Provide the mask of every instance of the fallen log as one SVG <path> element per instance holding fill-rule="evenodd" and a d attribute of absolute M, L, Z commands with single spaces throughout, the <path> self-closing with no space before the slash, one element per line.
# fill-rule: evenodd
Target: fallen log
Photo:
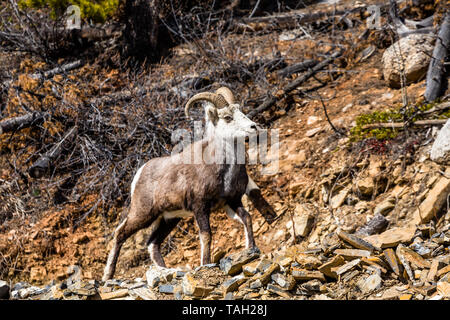
<path fill-rule="evenodd" d="M 64 73 L 78 68 L 84 65 L 84 62 L 81 60 L 76 60 L 76 61 L 65 64 L 44 72 L 45 73 L 35 73 L 31 75 L 31 77 L 37 79 L 41 80 L 46 79 L 52 77 L 57 74 Z"/>
<path fill-rule="evenodd" d="M 81 60 L 76 60 L 76 61 L 65 64 L 66 65 L 59 66 L 50 70 L 46 71 L 42 73 L 38 72 L 37 73 L 29 74 L 29 77 L 40 80 L 41 81 L 49 78 L 54 76 L 54 75 L 70 71 L 78 68 L 83 66 L 84 62 Z M 2 83 L 0 85 L 5 88 L 9 87 L 14 80 L 10 78 L 10 80 L 5 81 Z"/>
<path fill-rule="evenodd" d="M 61 153 L 64 148 L 65 144 L 72 139 L 77 131 L 77 126 L 73 126 L 69 131 L 63 138 L 46 153 L 33 163 L 33 165 L 28 169 L 29 175 L 33 178 L 39 178 L 43 176 L 47 172 L 48 172 L 52 163 Z"/>
<path fill-rule="evenodd" d="M 393 122 L 391 123 L 378 123 L 368 124 L 363 126 L 362 129 L 368 129 L 385 128 L 400 129 L 406 126 L 404 122 Z M 419 120 L 411 123 L 410 125 L 421 126 L 426 126 L 441 125 L 445 124 L 448 119 L 432 119 L 430 120 Z"/>
<path fill-rule="evenodd" d="M 427 72 L 426 83 L 426 88 L 424 96 L 427 101 L 433 101 L 439 97 L 441 93 L 444 70 L 445 66 L 444 65 L 446 58 L 447 60 L 449 50 L 450 42 L 450 10 L 448 10 L 443 20 L 436 42 L 433 52 L 432 58 Z"/>
<path fill-rule="evenodd" d="M 315 66 L 318 62 L 318 61 L 311 59 L 310 60 L 306 60 L 302 62 L 287 66 L 286 68 L 282 69 L 277 72 L 278 76 L 283 77 L 287 77 L 292 74 L 302 72 L 306 70 Z"/>
<path fill-rule="evenodd" d="M 327 58 L 310 69 L 306 73 L 289 84 L 283 89 L 281 93 L 276 96 L 272 96 L 265 101 L 262 105 L 248 113 L 248 117 L 252 118 L 257 115 L 269 108 L 279 100 L 283 98 L 287 94 L 297 88 L 301 84 L 306 81 L 319 71 L 330 64 L 333 61 L 343 53 L 341 52 L 334 52 L 331 56 Z"/>
<path fill-rule="evenodd" d="M 37 124 L 41 123 L 45 118 L 49 114 L 42 112 L 33 112 L 25 115 L 16 117 L 1 121 L 0 124 L 0 134 L 8 132 L 15 131 L 30 127 Z"/>
<path fill-rule="evenodd" d="M 366 11 L 366 7 L 359 7 L 345 10 L 330 11 L 311 13 L 304 13 L 297 11 L 269 16 L 245 18 L 236 21 L 235 24 L 237 31 L 245 31 L 249 29 L 256 31 L 264 30 L 265 31 L 271 31 L 275 29 L 294 27 L 300 24 L 305 24 L 318 21 L 322 19 L 327 19 L 331 17 L 347 15 L 351 13 Z"/>

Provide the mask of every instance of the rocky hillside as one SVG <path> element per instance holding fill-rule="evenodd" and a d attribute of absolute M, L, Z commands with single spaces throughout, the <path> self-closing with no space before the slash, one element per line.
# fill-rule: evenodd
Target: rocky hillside
<path fill-rule="evenodd" d="M 225 73 L 217 56 L 202 55 L 214 46 L 201 47 L 188 43 L 175 47 L 172 56 L 139 75 L 122 75 L 120 70 L 94 62 L 39 80 L 29 76 L 52 68 L 35 58 L 2 52 L 2 61 L 15 61 L 21 65 L 1 73 L 10 73 L 13 85 L 8 87 L 6 105 L 0 123 L 21 114 L 20 102 L 37 111 L 56 109 L 64 118 L 100 126 L 94 134 L 85 128 L 75 139 L 83 147 L 71 149 L 78 158 L 84 153 L 105 162 L 105 166 L 89 165 L 73 182 L 63 170 L 75 157 L 58 158 L 65 163 L 53 176 L 33 179 L 28 168 L 46 148 L 33 144 L 38 138 L 33 129 L 11 136 L 3 132 L 0 159 L 0 210 L 0 299 L 132 299 L 314 299 L 442 300 L 450 298 L 450 141 L 448 76 L 444 77 L 445 87 L 439 99 L 427 102 L 424 97 L 427 85 L 426 74 L 436 41 L 430 33 L 415 33 L 397 40 L 397 33 L 367 28 L 367 11 L 348 11 L 363 5 L 355 1 L 339 1 L 338 5 L 319 3 L 297 12 L 349 12 L 334 18 L 319 18 L 314 22 L 299 23 L 287 28 L 281 24 L 273 26 L 279 17 L 248 23 L 248 31 L 228 33 L 221 41 L 228 66 Z M 200 246 L 193 218 L 183 220 L 165 241 L 162 250 L 169 269 L 152 266 L 146 246 L 149 230 L 141 230 L 123 245 L 114 280 L 100 282 L 112 233 L 128 203 L 128 188 L 138 163 L 169 147 L 168 143 L 150 144 L 149 129 L 142 129 L 145 119 L 160 119 L 149 105 L 153 104 L 166 115 L 160 124 L 174 125 L 174 119 L 182 114 L 182 108 L 163 110 L 165 104 L 181 106 L 192 92 L 225 83 L 232 87 L 247 114 L 275 96 L 275 103 L 255 115 L 255 120 L 271 129 L 278 129 L 280 137 L 278 170 L 269 175 L 262 174 L 262 169 L 274 169 L 275 163 L 252 165 L 248 170 L 279 217 L 269 225 L 247 199 L 242 199 L 252 216 L 258 251 L 246 251 L 242 225 L 228 219 L 223 211 L 213 213 L 211 220 L 213 236 L 213 264 L 198 267 Z M 433 25 L 438 28 L 443 20 L 442 7 L 432 1 L 422 7 L 400 7 L 400 11 L 411 21 L 434 16 Z M 289 86 L 313 68 L 291 70 L 308 60 L 326 61 L 339 47 L 343 52 L 292 90 Z M 63 125 L 53 118 L 44 124 L 46 140 L 64 136 Z M 101 157 L 90 140 L 103 131 L 117 139 L 114 145 L 107 138 L 97 140 L 113 157 Z M 102 178 L 116 173 L 117 189 L 107 188 Z M 121 199 L 106 208 L 99 204 L 118 191 Z M 58 109 L 58 101 L 68 101 L 79 108 Z M 63 100 L 49 100 L 52 90 L 58 90 Z M 383 24 L 389 18 L 381 4 Z M 66 199 L 55 204 L 55 193 Z M 133 131 L 137 129 L 136 140 L 128 139 Z M 135 158 L 141 147 L 145 150 L 141 158 Z M 395 53 L 399 47 L 403 55 L 401 60 Z M 162 129 L 154 136 L 167 137 Z M 134 111 L 134 115 L 126 115 L 122 110 Z M 120 153 L 116 146 L 123 142 L 123 149 Z M 252 76 L 241 75 L 243 68 Z M 121 127 L 120 120 L 130 125 Z M 49 95 L 44 100 L 37 95 Z"/>

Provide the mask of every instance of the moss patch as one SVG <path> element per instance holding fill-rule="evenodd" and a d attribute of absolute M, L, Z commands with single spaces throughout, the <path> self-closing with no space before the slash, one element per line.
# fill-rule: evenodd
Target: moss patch
<path fill-rule="evenodd" d="M 350 141 L 355 142 L 370 138 L 375 138 L 378 140 L 390 140 L 396 138 L 400 130 L 401 129 L 383 128 L 372 128 L 364 129 L 365 125 L 377 123 L 402 122 L 405 116 L 401 112 L 401 106 L 397 106 L 396 108 L 382 111 L 374 111 L 376 112 L 361 115 L 356 118 L 356 126 L 350 130 Z M 441 101 L 436 101 L 431 103 L 419 103 L 407 107 L 405 115 L 408 118 L 414 115 L 418 110 L 423 111 L 429 110 L 439 104 Z M 431 119 L 445 119 L 450 118 L 450 110 L 446 110 L 448 111 L 435 113 L 426 116 Z M 411 119 L 414 121 L 425 119 L 424 115 L 417 114 Z"/>

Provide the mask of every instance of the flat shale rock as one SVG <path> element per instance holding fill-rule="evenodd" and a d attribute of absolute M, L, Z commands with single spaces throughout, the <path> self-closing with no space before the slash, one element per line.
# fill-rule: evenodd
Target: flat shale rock
<path fill-rule="evenodd" d="M 383 249 L 385 248 L 396 247 L 398 244 L 403 243 L 407 244 L 411 242 L 415 234 L 416 227 L 407 227 L 405 228 L 395 227 L 380 234 L 370 236 L 363 238 L 368 242 L 372 244 L 373 246 L 378 247 Z"/>
<path fill-rule="evenodd" d="M 366 278 L 361 279 L 358 283 L 358 286 L 363 293 L 368 293 L 372 291 L 376 290 L 380 288 L 382 284 L 382 280 L 380 276 L 378 274 L 374 274 L 372 275 L 371 275 Z"/>
<path fill-rule="evenodd" d="M 176 269 L 160 267 L 155 265 L 151 265 L 153 266 L 150 266 L 146 273 L 146 277 L 148 285 L 152 288 L 154 288 L 161 284 L 168 282 L 170 282 L 173 278 L 176 271 Z"/>
<path fill-rule="evenodd" d="M 275 273 L 271 275 L 271 279 L 278 285 L 282 288 L 286 290 L 290 290 L 293 289 L 296 283 L 296 282 L 292 275 L 290 275 L 286 276 L 280 273 Z"/>
<path fill-rule="evenodd" d="M 348 260 L 365 257 L 369 257 L 371 254 L 371 252 L 367 250 L 353 249 L 336 249 L 335 251 L 334 249 L 334 254 L 340 255 L 344 257 L 344 258 Z"/>
<path fill-rule="evenodd" d="M 437 291 L 439 295 L 446 298 L 450 298 L 450 284 L 449 282 L 441 281 L 437 283 Z"/>
<path fill-rule="evenodd" d="M 222 258 L 220 261 L 220 269 L 227 274 L 232 276 L 237 274 L 241 272 L 244 265 L 260 257 L 260 253 L 259 249 L 247 249 L 237 253 L 233 254 L 227 257 Z"/>
<path fill-rule="evenodd" d="M 223 284 L 222 282 L 222 287 L 224 291 L 225 294 L 229 292 L 236 291 L 239 287 L 242 284 L 247 280 L 244 275 L 240 274 L 228 280 L 226 280 Z"/>
<path fill-rule="evenodd" d="M 437 181 L 433 187 L 428 193 L 425 199 L 414 213 L 412 224 L 420 224 L 429 222 L 440 211 L 442 207 L 446 204 L 447 198 L 450 192 L 450 167 L 446 167 L 445 176 L 443 176 Z"/>
<path fill-rule="evenodd" d="M 387 262 L 391 268 L 394 273 L 399 276 L 400 274 L 400 267 L 397 260 L 397 257 L 393 249 L 389 248 L 385 250 L 384 251 L 384 256 Z"/>
<path fill-rule="evenodd" d="M 341 256 L 338 255 L 333 258 L 319 267 L 318 270 L 322 273 L 329 277 L 337 279 L 339 277 L 338 276 L 335 271 L 332 271 L 333 268 L 339 267 L 345 264 L 345 259 Z"/>
<path fill-rule="evenodd" d="M 291 272 L 291 274 L 294 278 L 295 280 L 302 281 L 307 281 L 316 279 L 322 281 L 322 282 L 326 282 L 326 280 L 323 272 L 317 271 L 312 271 L 298 268 L 294 267 Z"/>
<path fill-rule="evenodd" d="M 375 250 L 375 246 L 368 242 L 356 236 L 341 230 L 337 232 L 338 237 L 355 248 L 363 250 L 367 250 L 371 252 Z"/>
<path fill-rule="evenodd" d="M 128 289 L 121 289 L 119 290 L 107 293 L 100 293 L 100 296 L 102 300 L 109 300 L 126 297 L 127 295 L 128 297 L 129 293 Z"/>
<path fill-rule="evenodd" d="M 204 298 L 215 288 L 211 287 L 202 285 L 201 281 L 198 280 L 194 278 L 192 274 L 188 272 L 183 278 L 182 285 L 183 293 L 188 296 L 192 296 Z"/>
<path fill-rule="evenodd" d="M 303 268 L 309 270 L 313 270 L 318 268 L 322 263 L 318 258 L 312 255 L 301 253 L 300 253 L 295 256 L 295 261 Z"/>
<path fill-rule="evenodd" d="M 430 262 L 422 258 L 419 254 L 412 250 L 407 247 L 401 245 L 397 248 L 403 253 L 403 255 L 409 262 L 411 264 L 416 267 L 421 269 L 426 268 L 430 268 L 431 264 Z"/>

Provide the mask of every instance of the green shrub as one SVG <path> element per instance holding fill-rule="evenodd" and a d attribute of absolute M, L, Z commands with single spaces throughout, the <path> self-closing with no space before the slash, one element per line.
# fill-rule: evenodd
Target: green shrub
<path fill-rule="evenodd" d="M 118 8 L 119 4 L 119 0 L 97 0 L 93 1 L 87 0 L 20 0 L 19 4 L 21 8 L 31 8 L 35 9 L 46 8 L 50 9 L 51 18 L 55 18 L 65 13 L 66 9 L 71 5 L 76 5 L 80 7 L 81 14 L 81 18 L 91 20 L 94 22 L 104 22 L 114 14 Z"/>
<path fill-rule="evenodd" d="M 378 140 L 389 140 L 394 138 L 398 135 L 399 131 L 398 129 L 386 128 L 368 128 L 364 129 L 365 125 L 376 123 L 403 122 L 403 116 L 400 110 L 401 105 L 399 105 L 395 108 L 382 111 L 376 111 L 371 113 L 359 115 L 356 119 L 356 126 L 350 129 L 351 141 L 354 142 L 369 138 L 375 138 Z M 431 103 L 418 103 L 414 106 L 409 106 L 406 110 L 406 117 L 412 117 L 417 108 L 421 111 L 425 111 L 429 110 L 437 105 L 440 101 L 436 101 Z M 432 115 L 433 118 L 446 119 L 450 117 L 450 110 Z M 424 118 L 421 114 L 413 116 L 412 121 L 424 119 Z"/>

